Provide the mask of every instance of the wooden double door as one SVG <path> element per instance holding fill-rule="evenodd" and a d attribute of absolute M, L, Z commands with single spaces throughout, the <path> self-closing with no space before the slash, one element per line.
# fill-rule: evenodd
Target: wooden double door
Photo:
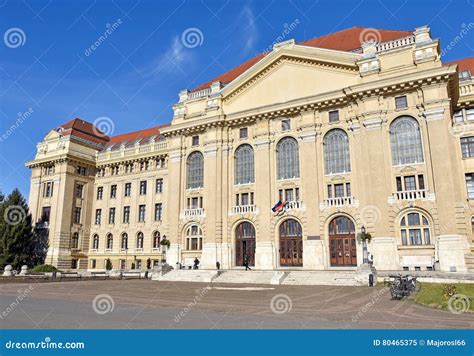
<path fill-rule="evenodd" d="M 244 266 L 246 257 L 248 260 L 249 266 L 255 266 L 255 251 L 256 243 L 255 228 L 251 223 L 247 222 L 243 222 L 237 226 L 236 231 L 236 244 L 235 248 L 236 254 L 236 266 Z"/>
<path fill-rule="evenodd" d="M 349 234 L 346 235 L 329 236 L 330 248 L 331 266 L 357 266 L 356 241 L 354 234 Z"/>
<path fill-rule="evenodd" d="M 293 219 L 289 219 L 280 224 L 279 239 L 279 246 L 280 262 L 280 266 L 285 267 L 298 267 L 303 266 L 303 245 L 302 230 L 301 226 L 298 221 Z"/>

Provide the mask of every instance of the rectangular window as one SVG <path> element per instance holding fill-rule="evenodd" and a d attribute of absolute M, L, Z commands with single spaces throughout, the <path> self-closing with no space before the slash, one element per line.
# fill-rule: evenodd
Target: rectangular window
<path fill-rule="evenodd" d="M 79 207 L 75 207 L 74 211 L 74 215 L 73 219 L 74 223 L 79 224 L 81 223 L 81 208 Z"/>
<path fill-rule="evenodd" d="M 148 161 L 142 161 L 140 164 L 140 169 L 141 171 L 145 171 L 148 170 Z"/>
<path fill-rule="evenodd" d="M 473 121 L 474 119 L 474 108 L 470 108 L 472 109 L 466 109 L 466 117 L 467 121 Z"/>
<path fill-rule="evenodd" d="M 91 269 L 95 269 L 96 267 L 96 260 L 95 259 L 91 259 Z"/>
<path fill-rule="evenodd" d="M 146 195 L 147 189 L 147 181 L 140 181 L 140 195 Z"/>
<path fill-rule="evenodd" d="M 285 197 L 286 201 L 294 201 L 293 189 L 285 189 Z"/>
<path fill-rule="evenodd" d="M 465 137 L 461 138 L 460 142 L 461 142 L 462 157 L 465 158 L 467 158 L 474 157 L 474 136 L 470 136 L 472 137 Z"/>
<path fill-rule="evenodd" d="M 290 119 L 283 119 L 281 122 L 281 127 L 282 131 L 287 131 L 291 130 L 291 123 Z"/>
<path fill-rule="evenodd" d="M 109 209 L 109 224 L 115 224 L 115 207 Z"/>
<path fill-rule="evenodd" d="M 145 220 L 145 207 L 147 206 L 143 205 L 139 205 L 139 222 L 144 222 Z"/>
<path fill-rule="evenodd" d="M 131 195 L 131 183 L 126 183 L 125 186 L 124 195 L 130 197 Z"/>
<path fill-rule="evenodd" d="M 124 206 L 123 215 L 123 223 L 129 223 L 130 219 L 130 206 Z"/>
<path fill-rule="evenodd" d="M 50 219 L 50 215 L 51 207 L 43 207 L 42 209 L 41 222 L 45 223 L 43 222 L 49 223 Z"/>
<path fill-rule="evenodd" d="M 103 187 L 101 186 L 97 188 L 97 200 L 102 200 L 103 196 Z"/>
<path fill-rule="evenodd" d="M 248 137 L 248 128 L 240 128 L 239 133 L 239 135 L 240 139 L 244 139 Z"/>
<path fill-rule="evenodd" d="M 54 183 L 52 182 L 45 182 L 43 188 L 44 189 L 43 194 L 44 197 L 52 197 L 53 195 L 53 191 Z"/>
<path fill-rule="evenodd" d="M 83 190 L 84 186 L 83 184 L 76 184 L 75 195 L 76 198 L 82 198 L 83 194 Z"/>
<path fill-rule="evenodd" d="M 192 146 L 198 146 L 199 144 L 199 136 L 197 135 L 195 136 L 193 136 L 192 139 Z"/>
<path fill-rule="evenodd" d="M 100 225 L 101 223 L 101 216 L 102 210 L 100 209 L 96 209 L 95 216 L 95 223 L 96 225 Z"/>
<path fill-rule="evenodd" d="M 352 193 L 351 191 L 351 187 L 350 183 L 346 183 L 346 196 L 350 197 L 352 196 L 351 193 Z"/>
<path fill-rule="evenodd" d="M 156 203 L 155 206 L 155 221 L 161 221 L 162 219 L 162 203 Z"/>
<path fill-rule="evenodd" d="M 163 191 L 163 180 L 162 178 L 158 178 L 157 180 L 156 178 L 156 187 L 155 192 L 158 193 L 162 193 Z"/>
<path fill-rule="evenodd" d="M 343 197 L 344 197 L 344 184 L 335 184 L 334 186 L 335 196 L 336 198 Z"/>
<path fill-rule="evenodd" d="M 339 111 L 337 110 L 333 110 L 335 111 L 330 111 L 329 114 L 329 122 L 331 123 L 340 121 L 339 120 Z"/>
<path fill-rule="evenodd" d="M 453 118 L 455 123 L 463 122 L 464 120 L 463 115 L 463 111 L 461 110 L 457 111 L 455 111 L 454 114 Z"/>
<path fill-rule="evenodd" d="M 241 201 L 243 206 L 249 205 L 249 193 L 242 193 L 241 196 Z"/>
<path fill-rule="evenodd" d="M 84 176 L 88 175 L 87 174 L 87 169 L 85 167 L 81 166 L 77 166 L 76 170 L 76 174 Z"/>
<path fill-rule="evenodd" d="M 71 262 L 71 269 L 77 269 L 78 267 L 78 260 L 76 259 L 72 259 Z"/>
<path fill-rule="evenodd" d="M 252 191 L 250 194 L 250 204 L 253 205 L 254 205 L 254 194 Z"/>
<path fill-rule="evenodd" d="M 417 190 L 416 189 L 416 183 L 415 176 L 406 176 L 404 177 L 405 191 Z"/>
<path fill-rule="evenodd" d="M 300 199 L 299 188 L 295 188 L 295 201 L 299 201 Z"/>
<path fill-rule="evenodd" d="M 279 192 L 279 200 L 282 201 L 284 200 L 283 195 L 283 190 L 280 189 Z"/>
<path fill-rule="evenodd" d="M 407 97 L 405 96 L 400 96 L 395 98 L 395 103 L 396 109 L 404 109 L 408 107 L 407 102 Z"/>
<path fill-rule="evenodd" d="M 131 173 L 133 169 L 133 165 L 131 164 L 126 164 L 125 167 L 125 173 Z"/>
<path fill-rule="evenodd" d="M 424 177 L 421 173 L 419 176 L 418 174 L 418 189 L 423 190 L 425 189 Z"/>
<path fill-rule="evenodd" d="M 110 198 L 116 198 L 117 190 L 117 185 L 113 184 L 115 185 L 111 185 Z"/>
<path fill-rule="evenodd" d="M 191 206 L 192 209 L 196 209 L 199 208 L 199 198 L 197 197 L 193 197 L 191 200 L 192 205 Z"/>
<path fill-rule="evenodd" d="M 474 199 L 474 173 L 469 173 L 465 175 L 468 199 Z"/>
<path fill-rule="evenodd" d="M 398 192 L 403 191 L 402 182 L 402 178 L 400 177 L 396 177 L 396 184 L 397 190 Z"/>
<path fill-rule="evenodd" d="M 235 206 L 240 206 L 240 203 L 239 194 L 236 194 L 236 197 L 235 204 L 236 202 Z"/>
<path fill-rule="evenodd" d="M 327 185 L 327 191 L 328 197 L 330 200 L 333 196 L 332 192 L 333 193 L 332 185 Z"/>

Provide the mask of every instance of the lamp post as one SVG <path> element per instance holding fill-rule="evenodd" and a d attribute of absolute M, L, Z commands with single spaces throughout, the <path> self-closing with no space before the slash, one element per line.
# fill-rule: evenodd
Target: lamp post
<path fill-rule="evenodd" d="M 362 226 L 361 229 L 362 240 L 363 248 L 363 263 L 364 265 L 368 264 L 368 254 L 367 247 L 366 234 L 366 230 L 365 226 Z"/>
<path fill-rule="evenodd" d="M 128 246 L 126 246 L 125 250 L 126 254 L 126 258 L 125 269 L 127 269 L 128 263 Z"/>
<path fill-rule="evenodd" d="M 163 248 L 163 253 L 162 251 L 163 256 L 162 260 L 162 264 L 165 263 L 166 263 L 166 255 L 167 245 L 166 243 L 167 239 L 166 235 L 163 235 L 163 241 L 162 239 L 163 245 L 162 244 Z"/>

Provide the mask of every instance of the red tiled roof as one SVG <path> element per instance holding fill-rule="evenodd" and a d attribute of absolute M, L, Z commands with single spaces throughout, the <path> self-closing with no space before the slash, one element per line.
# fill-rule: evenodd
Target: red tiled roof
<path fill-rule="evenodd" d="M 115 144 L 123 142 L 129 142 L 133 141 L 137 139 L 146 139 L 151 137 L 160 135 L 160 129 L 169 126 L 169 124 L 165 124 L 167 125 L 163 125 L 146 129 L 141 130 L 123 134 L 114 136 L 113 135 L 110 139 L 109 144 Z"/>
<path fill-rule="evenodd" d="M 298 43 L 299 45 L 329 49 L 343 51 L 352 51 L 361 48 L 361 42 L 365 40 L 375 39 L 379 42 L 385 42 L 400 38 L 406 37 L 412 35 L 412 31 L 385 30 L 381 29 L 374 29 L 363 27 L 355 27 L 351 28 Z M 196 91 L 209 87 L 212 82 L 220 81 L 226 85 L 243 73 L 257 62 L 271 52 L 265 52 L 254 57 L 240 65 L 191 90 Z"/>
<path fill-rule="evenodd" d="M 474 57 L 469 57 L 471 58 L 467 58 L 461 59 L 446 63 L 447 65 L 452 64 L 457 64 L 459 72 L 466 71 L 464 70 L 469 70 L 472 76 L 473 74 L 474 76 Z"/>
<path fill-rule="evenodd" d="M 91 123 L 79 118 L 76 118 L 71 120 L 60 126 L 57 130 L 62 135 L 71 135 L 100 144 L 105 144 L 110 140 L 109 136 L 96 127 Z"/>

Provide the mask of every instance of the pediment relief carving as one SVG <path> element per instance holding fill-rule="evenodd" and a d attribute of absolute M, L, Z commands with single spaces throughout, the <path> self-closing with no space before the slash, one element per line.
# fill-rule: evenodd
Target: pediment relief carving
<path fill-rule="evenodd" d="M 412 166 L 405 166 L 407 167 L 403 167 L 400 171 L 402 174 L 407 173 L 409 173 L 416 172 L 416 168 Z"/>

